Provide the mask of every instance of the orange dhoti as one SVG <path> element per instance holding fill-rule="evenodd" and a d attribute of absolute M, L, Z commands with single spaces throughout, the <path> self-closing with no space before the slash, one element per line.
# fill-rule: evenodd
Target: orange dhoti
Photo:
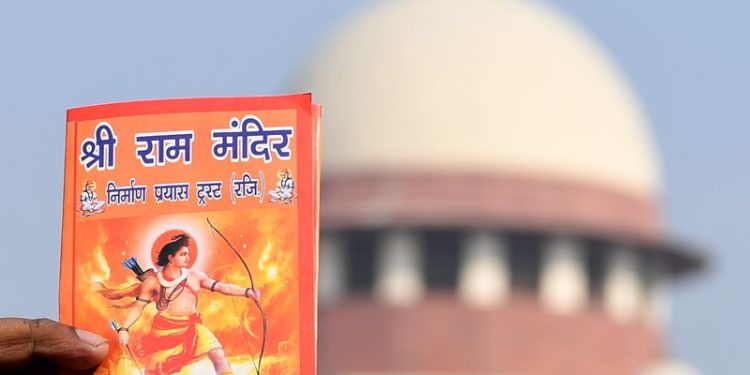
<path fill-rule="evenodd" d="M 199 313 L 186 316 L 177 316 L 161 313 L 154 317 L 150 333 L 144 336 L 134 345 L 136 355 L 146 358 L 147 375 L 165 375 L 178 373 L 184 367 L 203 358 L 212 350 L 223 348 L 215 336 L 203 325 Z"/>

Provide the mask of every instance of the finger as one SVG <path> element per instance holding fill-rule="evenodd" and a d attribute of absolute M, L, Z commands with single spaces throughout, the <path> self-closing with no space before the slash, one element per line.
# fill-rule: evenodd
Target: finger
<path fill-rule="evenodd" d="M 138 345 L 136 345 L 134 349 L 134 353 L 135 353 L 137 357 L 145 357 L 146 355 L 145 351 L 143 350 L 142 346 Z"/>
<path fill-rule="evenodd" d="M 109 350 L 109 345 L 105 339 L 92 333 L 70 327 L 48 319 L 40 319 L 32 320 L 13 318 L 2 318 L 0 322 L 0 369 L 17 369 L 28 365 L 41 359 L 58 364 L 65 368 L 76 369 L 87 369 L 95 366 L 105 358 Z"/>

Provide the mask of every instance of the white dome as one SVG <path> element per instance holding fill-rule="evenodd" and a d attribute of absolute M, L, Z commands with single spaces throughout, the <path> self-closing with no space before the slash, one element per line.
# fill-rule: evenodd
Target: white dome
<path fill-rule="evenodd" d="M 632 93 L 607 56 L 586 34 L 557 12 L 533 1 L 497 0 L 403 0 L 384 2 L 356 17 L 321 49 L 297 83 L 297 88 L 312 91 L 315 99 L 324 106 L 324 163 L 326 172 L 442 170 L 479 171 L 556 177 L 609 187 L 646 198 L 653 198 L 660 188 L 658 165 L 645 120 Z"/>

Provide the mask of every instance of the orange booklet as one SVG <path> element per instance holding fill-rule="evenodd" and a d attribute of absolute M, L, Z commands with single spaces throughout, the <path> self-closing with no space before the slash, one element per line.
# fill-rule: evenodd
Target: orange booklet
<path fill-rule="evenodd" d="M 319 161 L 318 152 L 319 107 L 311 102 L 311 94 L 283 96 L 160 100 L 107 104 L 68 110 L 60 287 L 60 321 L 107 337 L 112 350 L 95 374 L 203 374 L 315 375 Z"/>

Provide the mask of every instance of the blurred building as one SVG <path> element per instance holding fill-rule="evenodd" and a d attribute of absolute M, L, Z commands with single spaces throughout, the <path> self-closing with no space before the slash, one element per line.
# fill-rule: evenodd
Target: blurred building
<path fill-rule="evenodd" d="M 324 108 L 324 163 L 320 268 L 319 367 L 321 375 L 450 374 L 640 374 L 657 375 L 693 373 L 684 365 L 670 358 L 663 334 L 669 318 L 668 285 L 701 267 L 703 259 L 667 238 L 659 205 L 661 187 L 658 158 L 646 121 L 629 86 L 608 57 L 587 34 L 550 7 L 531 1 L 497 0 L 386 0 L 354 17 L 321 48 L 298 80 L 298 89 L 311 90 Z"/>

